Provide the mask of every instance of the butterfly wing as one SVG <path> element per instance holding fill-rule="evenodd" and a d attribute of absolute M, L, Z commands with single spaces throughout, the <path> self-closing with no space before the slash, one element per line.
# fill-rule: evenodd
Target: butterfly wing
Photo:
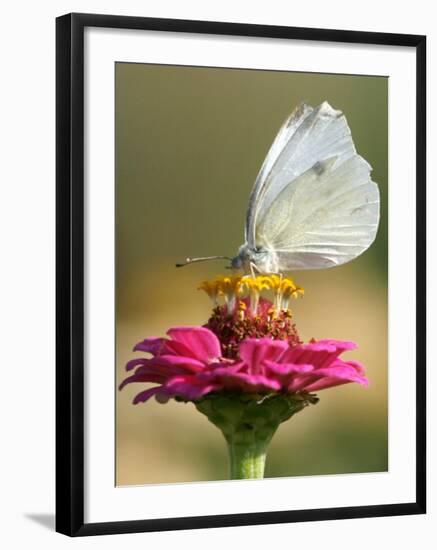
<path fill-rule="evenodd" d="M 250 196 L 246 222 L 246 240 L 251 247 L 255 246 L 255 228 L 258 216 L 266 210 L 277 195 L 291 182 L 308 170 L 316 163 L 335 156 L 339 157 L 339 162 L 357 153 L 355 149 L 346 120 L 341 111 L 334 110 L 326 101 L 319 106 L 314 108 L 306 104 L 299 105 L 284 123 L 274 141 L 269 151 L 256 180 Z"/>
<path fill-rule="evenodd" d="M 371 167 L 363 158 L 357 155 L 345 117 L 341 112 L 333 109 L 326 102 L 315 109 L 305 105 L 299 108 L 285 123 L 274 143 L 260 172 L 252 192 L 246 228 L 246 236 L 249 247 L 265 247 L 275 251 L 280 269 L 313 269 L 330 267 L 348 262 L 366 250 L 375 238 L 379 221 L 379 193 L 377 185 L 370 180 Z"/>
<path fill-rule="evenodd" d="M 377 185 L 370 180 L 370 166 L 360 155 L 355 155 L 338 165 L 338 156 L 318 163 L 283 189 L 259 219 L 256 229 L 256 241 L 259 245 L 275 250 L 280 270 L 293 269 L 316 269 L 337 266 L 352 260 L 366 250 L 374 240 L 377 231 L 379 218 L 379 193 Z"/>

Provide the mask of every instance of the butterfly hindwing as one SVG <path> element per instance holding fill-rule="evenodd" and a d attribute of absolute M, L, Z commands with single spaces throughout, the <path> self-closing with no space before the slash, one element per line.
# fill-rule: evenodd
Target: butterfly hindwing
<path fill-rule="evenodd" d="M 314 109 L 307 105 L 300 106 L 283 125 L 271 148 L 255 183 L 249 202 L 246 230 L 246 242 L 253 248 L 267 248 L 274 251 L 278 259 L 280 269 L 313 269 L 330 267 L 350 261 L 368 248 L 375 238 L 379 220 L 379 193 L 377 185 L 370 178 L 371 166 L 356 153 L 349 128 L 343 113 L 333 109 L 326 102 Z"/>
<path fill-rule="evenodd" d="M 313 269 L 331 267 L 345 263 L 355 258 L 369 247 L 376 235 L 379 216 L 379 193 L 377 185 L 370 180 L 370 168 L 366 161 L 358 155 L 354 155 L 340 165 L 336 157 L 317 164 L 298 178 L 290 185 L 284 188 L 259 219 L 256 230 L 256 240 L 259 246 L 273 249 L 278 257 L 280 269 Z"/>

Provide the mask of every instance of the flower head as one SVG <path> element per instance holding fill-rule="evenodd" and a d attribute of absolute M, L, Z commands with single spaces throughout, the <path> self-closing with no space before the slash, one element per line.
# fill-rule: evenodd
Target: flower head
<path fill-rule="evenodd" d="M 244 339 L 238 346 L 238 357 L 233 360 L 223 358 L 219 339 L 213 332 L 203 327 L 176 327 L 168 331 L 169 338 L 149 338 L 139 343 L 134 349 L 152 354 L 152 358 L 140 358 L 129 361 L 126 368 L 136 372 L 123 381 L 119 389 L 132 382 L 149 382 L 159 384 L 141 392 L 134 398 L 134 404 L 145 401 L 154 395 L 162 403 L 172 397 L 187 401 L 196 401 L 213 392 L 237 392 L 260 395 L 266 395 L 272 392 L 307 395 L 312 392 L 352 382 L 368 385 L 362 365 L 356 361 L 345 361 L 339 357 L 344 351 L 355 349 L 355 343 L 335 340 L 321 340 L 313 343 L 290 345 L 286 340 L 274 340 L 268 337 Z"/>

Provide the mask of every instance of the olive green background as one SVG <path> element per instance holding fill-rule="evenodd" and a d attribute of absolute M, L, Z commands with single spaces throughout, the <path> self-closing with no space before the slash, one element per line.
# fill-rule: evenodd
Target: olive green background
<path fill-rule="evenodd" d="M 186 257 L 219 254 L 234 255 L 242 240 L 248 198 L 254 179 L 281 124 L 297 104 L 303 101 L 316 105 L 325 100 L 345 113 L 358 151 L 373 167 L 373 177 L 381 190 L 381 221 L 377 239 L 368 251 L 348 265 L 326 270 L 302 271 L 289 274 L 307 291 L 304 298 L 294 303 L 293 312 L 302 338 L 335 338 L 356 340 L 360 349 L 347 355 L 364 363 L 371 383 L 368 389 L 352 384 L 319 392 L 320 402 L 281 425 L 270 446 L 265 477 L 386 471 L 388 467 L 387 423 L 387 156 L 388 79 L 380 77 L 262 71 L 117 63 L 116 74 L 116 385 L 125 377 L 124 366 L 129 359 L 141 354 L 132 352 L 133 345 L 147 336 L 161 336 L 170 326 L 204 324 L 212 307 L 206 295 L 196 289 L 200 281 L 225 272 L 223 262 L 210 262 L 177 269 L 173 265 Z M 131 399 L 146 385 L 132 384 L 116 394 L 116 485 L 198 481 L 227 479 L 228 469 L 225 441 L 219 431 L 189 404 L 148 402 L 134 406 Z"/>

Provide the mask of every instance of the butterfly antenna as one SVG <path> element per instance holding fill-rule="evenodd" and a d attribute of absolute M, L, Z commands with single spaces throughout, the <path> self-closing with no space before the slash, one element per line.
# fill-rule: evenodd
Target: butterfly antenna
<path fill-rule="evenodd" d="M 193 263 L 212 260 L 223 259 L 231 260 L 233 259 L 227 256 L 210 256 L 208 257 L 188 258 L 186 258 L 185 262 L 176 264 L 176 267 L 182 267 L 190 264 Z"/>

